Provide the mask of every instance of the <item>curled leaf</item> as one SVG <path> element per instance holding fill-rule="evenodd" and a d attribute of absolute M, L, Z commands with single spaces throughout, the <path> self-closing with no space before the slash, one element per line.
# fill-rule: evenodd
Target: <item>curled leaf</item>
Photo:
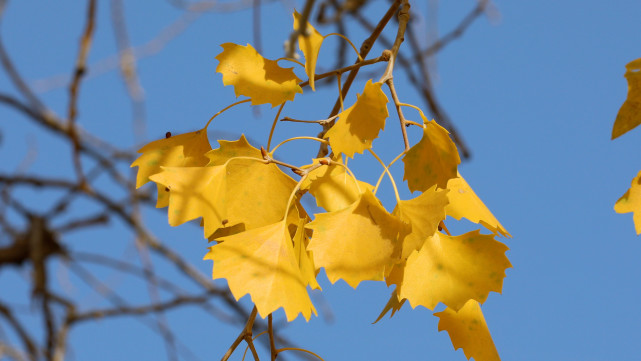
<path fill-rule="evenodd" d="M 641 122 L 641 57 L 627 64 L 625 76 L 628 83 L 628 92 L 626 101 L 624 102 L 619 111 L 615 120 L 612 132 L 612 139 L 614 139 L 637 127 Z"/>
<path fill-rule="evenodd" d="M 216 71 L 223 74 L 223 85 L 233 85 L 236 96 L 244 95 L 250 97 L 252 105 L 270 104 L 274 107 L 294 98 L 296 93 L 302 93 L 302 90 L 298 84 L 301 80 L 297 77 L 291 68 L 281 68 L 276 61 L 266 59 L 259 54 L 251 45 L 243 46 L 231 43 L 221 44 L 224 50 L 216 57 L 219 61 Z"/>
<path fill-rule="evenodd" d="M 630 189 L 615 203 L 614 210 L 618 213 L 626 213 L 633 212 L 633 219 L 637 235 L 641 234 L 641 170 L 633 180 Z"/>
<path fill-rule="evenodd" d="M 446 307 L 444 311 L 433 314 L 440 319 L 438 326 L 439 331 L 447 330 L 455 350 L 462 348 L 467 359 L 474 358 L 475 361 L 501 361 L 493 341 L 488 328 L 479 303 L 473 300 L 469 300 L 458 312 Z"/>
<path fill-rule="evenodd" d="M 373 140 L 377 138 L 380 130 L 384 129 L 385 121 L 388 116 L 387 104 L 388 100 L 381 88 L 382 83 L 372 83 L 371 78 L 366 84 L 362 94 L 358 96 L 356 103 L 338 115 L 338 119 L 325 135 L 325 139 L 329 138 L 330 144 L 335 153 L 342 153 L 349 157 L 353 157 L 355 153 L 361 153 L 365 150 L 371 148 Z"/>
<path fill-rule="evenodd" d="M 299 47 L 303 53 L 305 58 L 305 69 L 309 79 L 309 84 L 312 90 L 315 91 L 315 79 L 314 77 L 317 60 L 324 37 L 307 21 L 306 30 L 306 34 L 302 34 L 298 36 L 298 41 Z M 298 30 L 300 25 L 301 14 L 294 10 L 294 30 Z"/>

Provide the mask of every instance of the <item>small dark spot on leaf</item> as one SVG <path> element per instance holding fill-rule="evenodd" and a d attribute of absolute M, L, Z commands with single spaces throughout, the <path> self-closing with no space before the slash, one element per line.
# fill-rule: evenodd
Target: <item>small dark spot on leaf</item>
<path fill-rule="evenodd" d="M 166 138 L 170 138 L 172 136 L 171 132 L 167 131 L 169 132 L 166 132 L 165 136 Z"/>

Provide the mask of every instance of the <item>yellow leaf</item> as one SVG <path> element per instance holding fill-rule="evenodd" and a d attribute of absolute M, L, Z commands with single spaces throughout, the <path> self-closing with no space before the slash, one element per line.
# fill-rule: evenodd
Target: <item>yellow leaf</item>
<path fill-rule="evenodd" d="M 170 189 L 168 216 L 170 226 L 177 226 L 197 218 L 203 217 L 205 238 L 210 236 L 216 229 L 224 227 L 223 221 L 227 219 L 225 186 L 226 170 L 224 166 L 215 167 L 163 167 L 163 171 L 151 176 L 152 181 Z"/>
<path fill-rule="evenodd" d="M 403 158 L 405 165 L 404 180 L 407 180 L 410 191 L 424 191 L 436 184 L 439 188 L 445 188 L 449 179 L 456 177 L 457 173 L 457 165 L 461 162 L 457 149 L 455 145 L 449 136 L 449 132 L 434 121 L 428 121 L 424 117 L 423 138 L 416 144 L 409 149 Z"/>
<path fill-rule="evenodd" d="M 402 286 L 399 293 L 401 298 L 407 298 L 414 309 L 418 304 L 432 310 L 440 301 L 453 309 L 458 311 L 470 298 L 484 303 L 490 291 L 501 292 L 505 269 L 512 266 L 503 252 L 509 249 L 503 244 L 493 239 L 494 235 L 481 235 L 478 230 L 455 237 L 449 236 L 438 232 L 428 238 L 422 248 L 410 255 L 405 266 Z"/>
<path fill-rule="evenodd" d="M 310 172 L 308 176 L 303 182 L 300 189 L 308 189 L 311 194 L 316 198 L 317 205 L 329 212 L 336 211 L 347 207 L 355 202 L 364 191 L 369 190 L 373 190 L 373 186 L 367 183 L 354 179 L 342 165 L 342 161 L 338 155 L 328 166 L 320 167 Z M 317 158 L 313 163 L 317 163 Z"/>
<path fill-rule="evenodd" d="M 447 190 L 438 190 L 434 186 L 422 193 L 417 197 L 410 200 L 403 200 L 399 201 L 392 214 L 396 215 L 403 221 L 411 225 L 411 233 L 404 238 L 402 248 L 401 259 L 406 259 L 415 250 L 419 250 L 427 238 L 433 235 L 438 229 L 438 224 L 445 219 L 445 208 L 448 203 L 447 194 Z"/>
<path fill-rule="evenodd" d="M 250 97 L 252 105 L 256 105 L 269 103 L 274 107 L 294 98 L 296 93 L 302 93 L 302 90 L 298 84 L 301 80 L 297 77 L 291 68 L 281 68 L 276 61 L 266 59 L 259 54 L 251 45 L 243 46 L 231 43 L 226 43 L 221 45 L 224 51 L 216 57 L 219 61 L 216 71 L 223 74 L 223 85 L 233 85 L 236 96 L 244 95 Z"/>
<path fill-rule="evenodd" d="M 387 212 L 382 206 L 376 197 L 368 190 L 360 196 L 358 200 L 350 206 L 341 210 L 317 215 L 314 221 L 307 226 L 314 231 L 308 249 L 313 252 L 314 262 L 317 267 L 324 267 L 330 282 L 335 283 L 338 279 L 342 279 L 355 289 L 361 281 L 368 280 L 382 281 L 386 270 L 393 262 L 392 256 L 399 233 L 403 226 L 401 221 Z"/>
<path fill-rule="evenodd" d="M 612 132 L 612 139 L 614 139 L 633 129 L 641 123 L 641 57 L 627 64 L 625 76 L 628 83 L 628 92 L 626 101 L 624 102 L 619 111 L 615 120 Z"/>
<path fill-rule="evenodd" d="M 263 158 L 260 150 L 250 145 L 243 134 L 237 141 L 218 140 L 220 147 L 210 151 L 206 154 L 210 162 L 206 165 L 212 166 L 225 164 L 229 159 L 237 157 L 250 157 L 259 159 Z"/>
<path fill-rule="evenodd" d="M 467 359 L 474 358 L 475 361 L 501 361 L 493 341 L 488 328 L 479 303 L 473 300 L 469 300 L 458 312 L 452 310 L 448 307 L 444 311 L 433 314 L 440 319 L 438 326 L 439 332 L 444 330 L 448 332 L 455 350 L 462 348 Z"/>
<path fill-rule="evenodd" d="M 307 251 L 309 240 L 305 226 L 309 221 L 310 219 L 300 218 L 296 226 L 296 231 L 293 238 L 294 253 L 295 253 L 297 262 L 299 266 L 301 274 L 306 285 L 308 285 L 313 289 L 322 290 L 316 279 L 316 269 L 313 262 L 313 257 L 309 251 Z"/>
<path fill-rule="evenodd" d="M 245 230 L 261 227 L 282 220 L 289 197 L 297 182 L 284 173 L 274 164 L 266 164 L 260 159 L 230 158 L 224 165 L 201 167 L 166 167 L 162 172 L 151 177 L 152 180 L 170 189 L 169 216 L 170 225 L 175 226 L 199 217 L 203 217 L 205 238 L 207 238 L 220 228 L 231 228 L 242 223 Z M 225 235 L 229 233 L 223 232 L 218 235 Z"/>
<path fill-rule="evenodd" d="M 458 173 L 458 177 L 449 180 L 447 187 L 449 191 L 447 195 L 449 202 L 445 209 L 446 214 L 458 220 L 462 218 L 466 218 L 472 222 L 479 223 L 496 234 L 500 234 L 506 237 L 512 237 L 503 227 L 484 204 L 471 188 L 462 176 Z"/>
<path fill-rule="evenodd" d="M 626 213 L 633 212 L 633 219 L 635 226 L 637 235 L 641 234 L 641 170 L 633 180 L 630 189 L 615 203 L 614 210 L 618 213 Z"/>
<path fill-rule="evenodd" d="M 263 318 L 283 306 L 288 321 L 292 321 L 301 313 L 307 321 L 316 311 L 307 293 L 306 284 L 300 270 L 285 221 L 279 222 L 219 239 L 220 243 L 211 247 L 204 259 L 210 259 L 214 261 L 213 270 L 213 279 L 225 278 L 233 295 L 237 300 L 249 293 L 259 313 Z"/>
<path fill-rule="evenodd" d="M 372 147 L 372 141 L 377 138 L 380 130 L 384 129 L 385 121 L 388 116 L 387 104 L 388 100 L 386 96 L 381 89 L 382 83 L 372 83 L 371 78 L 366 84 L 362 95 L 358 96 L 356 103 L 338 115 L 338 119 L 332 127 L 324 136 L 325 139 L 329 138 L 330 144 L 335 153 L 342 153 L 349 157 L 353 157 L 354 153 L 362 153 L 363 151 Z"/>
<path fill-rule="evenodd" d="M 161 172 L 161 166 L 182 166 L 182 167 L 207 165 L 208 159 L 204 156 L 211 148 L 208 140 L 206 128 L 197 131 L 173 136 L 166 138 L 154 141 L 146 145 L 137 152 L 143 154 L 133 162 L 131 167 L 138 167 L 136 186 L 138 188 L 147 183 L 151 175 Z M 157 186 L 157 193 L 158 195 L 156 207 L 160 208 L 168 206 L 168 195 L 164 186 Z"/>
<path fill-rule="evenodd" d="M 396 312 L 400 310 L 404 303 L 405 303 L 406 299 L 399 300 L 397 293 L 397 288 L 392 293 L 390 298 L 384 308 L 381 312 L 378 317 L 373 323 L 376 323 L 382 319 L 384 315 L 391 311 L 390 318 L 393 317 Z"/>
<path fill-rule="evenodd" d="M 309 78 L 309 84 L 312 90 L 315 90 L 314 78 L 316 65 L 319 52 L 324 38 L 309 22 L 307 22 L 306 29 L 307 35 L 298 35 L 298 42 L 299 46 L 305 57 L 305 66 L 306 72 Z M 294 30 L 298 30 L 301 15 L 296 11 L 294 11 Z"/>

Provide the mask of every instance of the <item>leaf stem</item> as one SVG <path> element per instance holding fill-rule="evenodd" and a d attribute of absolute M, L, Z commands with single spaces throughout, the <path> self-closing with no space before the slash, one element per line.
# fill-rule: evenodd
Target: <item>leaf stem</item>
<path fill-rule="evenodd" d="M 246 99 L 234 103 L 224 108 L 215 114 L 209 119 L 204 128 L 205 130 L 213 120 L 213 119 L 224 112 L 230 108 L 240 104 L 245 103 L 251 101 L 251 99 Z"/>
<path fill-rule="evenodd" d="M 388 168 L 378 155 L 371 149 L 367 150 L 377 159 L 384 169 L 384 172 L 386 172 L 392 184 L 397 202 L 399 202 L 400 198 L 396 184 L 396 183 Z M 376 191 L 378 187 L 378 183 L 377 186 Z"/>
<path fill-rule="evenodd" d="M 303 63 L 295 59 L 287 57 L 283 57 L 276 59 L 277 62 L 282 60 L 287 61 L 293 62 L 303 67 L 304 69 L 305 65 Z"/>
<path fill-rule="evenodd" d="M 332 36 L 338 36 L 340 37 L 349 43 L 357 55 L 358 57 L 358 61 L 362 63 L 363 59 L 361 55 L 353 43 L 347 37 L 342 34 L 338 33 L 331 33 L 324 36 L 323 37 L 323 42 L 327 37 Z"/>
<path fill-rule="evenodd" d="M 267 146 L 267 152 L 268 150 L 269 152 L 273 134 L 280 115 L 283 108 L 286 103 L 287 102 L 285 102 L 281 104 L 273 122 L 268 139 Z"/>
<path fill-rule="evenodd" d="M 399 159 L 406 153 L 404 152 L 403 152 L 398 155 L 386 166 L 384 171 L 383 171 L 379 177 L 375 187 L 373 193 L 376 194 L 378 188 L 382 180 L 384 175 L 385 175 L 387 170 Z"/>
<path fill-rule="evenodd" d="M 278 354 L 278 351 L 275 346 L 273 327 L 273 318 L 271 312 L 268 316 L 268 329 L 267 331 L 269 335 L 270 344 L 271 356 L 271 361 L 275 361 Z"/>
<path fill-rule="evenodd" d="M 285 348 L 282 348 L 277 350 L 280 354 L 280 352 L 290 350 L 304 352 L 308 353 L 316 357 L 320 360 L 324 361 L 324 359 L 322 357 L 315 353 L 311 351 L 299 348 L 289 347 Z"/>
<path fill-rule="evenodd" d="M 303 139 L 314 140 L 324 144 L 328 144 L 330 143 L 326 140 L 314 137 L 305 136 L 301 136 L 299 137 L 295 137 L 287 139 L 283 141 L 277 145 L 271 150 L 270 154 L 274 155 L 273 154 L 279 147 L 288 142 L 295 140 Z"/>

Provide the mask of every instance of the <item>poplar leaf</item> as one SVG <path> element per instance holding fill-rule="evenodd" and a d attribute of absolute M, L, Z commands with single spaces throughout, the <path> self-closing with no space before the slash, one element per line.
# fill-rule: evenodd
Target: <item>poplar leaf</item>
<path fill-rule="evenodd" d="M 618 213 L 626 213 L 633 212 L 633 219 L 637 235 L 641 234 L 641 170 L 633 180 L 630 189 L 615 203 L 614 210 Z"/>
<path fill-rule="evenodd" d="M 307 321 L 316 311 L 307 293 L 306 284 L 301 274 L 292 243 L 285 221 L 275 223 L 218 239 L 220 243 L 211 247 L 204 258 L 214 260 L 212 275 L 214 279 L 225 278 L 234 297 L 238 300 L 245 295 L 249 294 L 259 313 L 263 318 L 281 307 L 284 309 L 288 321 L 292 321 L 301 313 Z"/>
<path fill-rule="evenodd" d="M 343 163 L 340 157 L 336 157 L 329 165 L 320 167 L 310 172 L 308 176 L 303 182 L 300 189 L 307 189 L 315 198 L 318 206 L 324 208 L 326 211 L 331 212 L 346 208 L 357 200 L 361 194 L 367 190 L 373 190 L 373 186 L 365 182 L 354 179 L 341 164 Z M 315 164 L 319 160 L 314 160 Z"/>
<path fill-rule="evenodd" d="M 409 256 L 404 270 L 403 282 L 399 294 L 401 298 L 407 298 L 414 309 L 418 304 L 432 310 L 440 301 L 452 309 L 459 310 L 470 298 L 484 303 L 490 291 L 501 292 L 505 269 L 512 267 L 504 253 L 508 248 L 504 244 L 494 240 L 494 235 L 482 235 L 478 230 L 454 237 L 437 232 L 426 240 L 422 248 Z"/>
<path fill-rule="evenodd" d="M 315 91 L 315 70 L 319 53 L 324 37 L 307 21 L 306 29 L 307 35 L 302 34 L 298 36 L 298 41 L 299 47 L 303 53 L 305 58 L 305 69 L 309 79 L 309 84 L 312 90 Z M 297 11 L 294 11 L 294 30 L 299 30 L 301 15 Z"/>
<path fill-rule="evenodd" d="M 382 83 L 372 83 L 371 78 L 366 84 L 363 92 L 357 99 L 356 103 L 338 115 L 338 119 L 325 135 L 324 138 L 329 139 L 332 150 L 336 153 L 342 153 L 349 157 L 353 157 L 355 153 L 362 153 L 363 151 L 372 147 L 372 141 L 377 138 L 380 130 L 384 129 L 385 121 L 388 116 L 387 104 L 388 100 L 386 96 L 381 89 Z"/>
<path fill-rule="evenodd" d="M 447 187 L 449 191 L 447 195 L 449 202 L 445 209 L 446 214 L 458 220 L 462 218 L 466 218 L 472 222 L 479 223 L 496 234 L 500 234 L 506 237 L 512 237 L 504 228 L 480 199 L 471 188 L 462 176 L 458 173 L 458 177 L 449 180 Z"/>
<path fill-rule="evenodd" d="M 289 197 L 297 182 L 284 173 L 274 164 L 264 164 L 259 150 L 250 146 L 242 136 L 237 142 L 221 142 L 221 151 L 213 151 L 207 154 L 212 163 L 217 164 L 224 160 L 225 149 L 236 149 L 236 153 L 246 157 L 257 152 L 256 159 L 228 158 L 223 164 L 203 167 L 165 167 L 162 172 L 152 176 L 151 180 L 171 189 L 168 214 L 170 225 L 175 226 L 199 217 L 203 218 L 205 238 L 209 237 L 220 228 L 231 229 L 242 223 L 245 230 L 261 227 L 282 220 Z M 227 235 L 227 232 L 219 232 L 218 235 Z"/>
<path fill-rule="evenodd" d="M 231 43 L 226 43 L 221 45 L 224 51 L 215 57 L 220 61 L 215 71 L 223 74 L 223 85 L 233 85 L 236 97 L 243 95 L 251 98 L 251 104 L 256 105 L 269 103 L 274 107 L 294 98 L 296 93 L 302 93 L 302 88 L 297 84 L 302 81 L 297 77 L 291 68 L 281 68 L 276 61 L 266 59 L 259 54 L 251 45 L 243 46 Z"/>
<path fill-rule="evenodd" d="M 424 191 L 436 184 L 440 188 L 445 188 L 449 179 L 456 177 L 457 173 L 457 166 L 460 162 L 460 158 L 455 145 L 449 136 L 449 132 L 433 120 L 429 121 L 423 117 L 424 122 L 422 139 L 408 150 L 403 159 L 405 165 L 404 180 L 407 180 L 410 191 Z"/>
<path fill-rule="evenodd" d="M 411 225 L 411 232 L 403 240 L 401 259 L 406 259 L 412 252 L 421 248 L 426 239 L 434 234 L 438 229 L 438 224 L 446 218 L 445 208 L 448 203 L 447 190 L 437 190 L 435 185 L 411 200 L 403 200 L 399 201 L 392 214 L 398 216 L 402 221 Z"/>
<path fill-rule="evenodd" d="M 458 312 L 446 307 L 444 311 L 433 314 L 439 318 L 438 331 L 446 330 L 449 335 L 455 350 L 462 348 L 467 359 L 474 358 L 475 361 L 501 361 L 493 341 L 488 328 L 479 303 L 473 300 L 469 300 Z"/>
<path fill-rule="evenodd" d="M 201 166 L 206 165 L 208 161 L 204 154 L 212 149 L 208 140 L 206 128 L 197 131 L 173 136 L 157 140 L 150 143 L 141 148 L 138 152 L 143 154 L 133 162 L 131 167 L 138 167 L 136 186 L 138 188 L 150 181 L 149 177 L 162 171 L 161 166 L 173 166 L 178 167 Z M 169 199 L 168 193 L 163 186 L 157 185 L 157 193 L 158 195 L 156 207 L 160 208 L 168 206 Z"/>
<path fill-rule="evenodd" d="M 387 212 L 382 206 L 377 198 L 368 190 L 359 196 L 358 200 L 350 206 L 342 210 L 315 215 L 315 220 L 309 223 L 307 227 L 313 230 L 312 239 L 307 249 L 313 252 L 314 262 L 317 267 L 324 267 L 330 282 L 335 283 L 338 279 L 342 279 L 355 289 L 361 281 L 368 280 L 383 281 L 386 268 L 390 267 L 393 263 L 392 256 L 398 236 L 403 226 L 401 221 Z"/>
<path fill-rule="evenodd" d="M 627 64 L 626 69 L 625 77 L 628 83 L 628 92 L 626 101 L 624 102 L 619 111 L 615 120 L 612 132 L 612 139 L 614 139 L 637 127 L 641 122 L 641 57 Z"/>

